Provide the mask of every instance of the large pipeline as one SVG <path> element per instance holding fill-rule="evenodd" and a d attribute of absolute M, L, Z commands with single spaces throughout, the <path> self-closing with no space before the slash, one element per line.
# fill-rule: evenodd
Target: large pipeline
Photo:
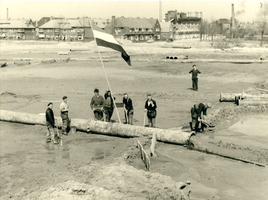
<path fill-rule="evenodd" d="M 251 105 L 255 106 L 260 105 L 268 105 L 268 99 L 264 100 L 266 99 L 246 99 L 244 100 L 238 100 L 237 106 L 238 105 Z"/>
<path fill-rule="evenodd" d="M 236 102 L 236 104 L 239 99 L 268 99 L 268 94 L 255 94 L 239 93 L 220 93 L 220 102 Z"/>
<path fill-rule="evenodd" d="M 85 119 L 75 119 L 71 118 L 71 126 L 76 126 L 77 130 L 87 132 L 89 127 L 91 132 L 114 136 L 129 137 L 152 136 L 155 132 L 156 136 L 156 140 L 169 143 L 179 144 L 182 145 L 187 144 L 192 134 L 189 132 L 185 132 L 181 130 L 176 130 L 153 128 L 148 128 L 140 126 L 136 126 L 124 124 L 103 122 L 101 121 L 96 121 L 92 119 L 87 120 Z M 31 124 L 46 125 L 46 121 L 45 116 L 34 114 L 16 112 L 3 110 L 0 110 L 0 120 L 3 121 L 14 122 L 18 123 Z M 62 122 L 60 117 L 55 117 L 55 126 L 61 126 Z"/>

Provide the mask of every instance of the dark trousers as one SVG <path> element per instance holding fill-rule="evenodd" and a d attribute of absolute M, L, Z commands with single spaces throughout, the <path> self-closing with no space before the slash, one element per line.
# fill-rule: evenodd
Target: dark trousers
<path fill-rule="evenodd" d="M 194 91 L 197 91 L 198 89 L 198 78 L 192 78 L 192 87 Z"/>
<path fill-rule="evenodd" d="M 198 131 L 199 123 L 198 119 L 196 118 L 192 118 L 191 129 L 191 131 L 193 131 L 197 132 Z"/>
<path fill-rule="evenodd" d="M 96 120 L 102 120 L 103 122 L 103 113 L 101 109 L 98 109 L 94 110 L 94 116 Z"/>
<path fill-rule="evenodd" d="M 191 127 L 191 131 L 199 132 L 197 131 L 199 131 L 199 127 L 200 121 L 199 123 L 198 118 L 192 118 Z M 204 131 L 204 128 L 208 127 L 207 126 L 201 122 L 201 130 Z"/>
<path fill-rule="evenodd" d="M 104 107 L 104 111 L 106 120 L 106 122 L 110 122 L 111 118 L 113 114 L 113 108 L 109 107 Z"/>
<path fill-rule="evenodd" d="M 124 111 L 125 115 L 125 122 L 128 124 L 133 125 L 133 119 L 134 111 L 132 110 L 128 110 L 130 111 L 125 112 L 127 111 Z"/>
<path fill-rule="evenodd" d="M 67 134 L 70 130 L 70 121 L 68 116 L 68 112 L 63 112 L 62 114 L 61 112 L 62 124 L 62 132 L 63 134 Z"/>

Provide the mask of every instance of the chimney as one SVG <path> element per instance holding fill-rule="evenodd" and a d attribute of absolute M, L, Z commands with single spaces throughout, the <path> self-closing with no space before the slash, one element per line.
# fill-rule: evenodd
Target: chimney
<path fill-rule="evenodd" d="M 9 12 L 8 14 L 9 11 L 7 7 L 7 21 L 9 18 Z"/>
<path fill-rule="evenodd" d="M 235 37 L 234 36 L 235 26 L 235 19 L 234 21 L 235 17 L 234 8 L 234 4 L 232 4 L 232 14 L 231 27 L 231 38 Z"/>
<path fill-rule="evenodd" d="M 175 24 L 177 24 L 177 10 L 175 10 L 174 23 Z"/>
<path fill-rule="evenodd" d="M 159 2 L 159 22 L 162 22 L 162 4 L 161 0 Z"/>

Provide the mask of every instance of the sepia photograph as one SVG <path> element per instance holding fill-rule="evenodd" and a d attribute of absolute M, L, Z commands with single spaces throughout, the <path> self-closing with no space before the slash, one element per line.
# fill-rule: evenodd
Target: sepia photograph
<path fill-rule="evenodd" d="M 235 0 L 231 1 L 142 0 L 70 1 L 48 1 L 0 0 L 0 199 L 31 200 L 197 200 L 268 200 L 268 1 Z"/>

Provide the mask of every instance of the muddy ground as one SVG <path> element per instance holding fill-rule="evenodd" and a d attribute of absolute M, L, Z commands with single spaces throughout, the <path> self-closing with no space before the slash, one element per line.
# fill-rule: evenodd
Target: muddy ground
<path fill-rule="evenodd" d="M 1 122 L 1 199 L 73 199 L 78 198 L 113 199 L 175 199 L 181 195 L 176 193 L 175 183 L 190 181 L 191 184 L 185 194 L 190 192 L 190 199 L 268 199 L 268 168 L 191 150 L 181 146 L 158 142 L 156 146 L 157 157 L 151 159 L 151 173 L 147 173 L 136 146 L 136 139 L 129 139 L 79 132 L 63 137 L 63 145 L 45 144 L 46 127 Z M 199 82 L 199 92 L 191 91 L 191 80 L 188 73 L 192 67 L 191 59 L 257 59 L 268 52 L 222 52 L 211 49 L 203 50 L 176 50 L 154 46 L 133 44 L 126 47 L 132 55 L 132 66 L 130 67 L 121 59 L 119 53 L 102 50 L 102 55 L 105 59 L 104 65 L 116 102 L 121 102 L 124 92 L 128 93 L 134 104 L 134 125 L 142 126 L 144 105 L 147 93 L 151 93 L 158 105 L 157 128 L 176 128 L 187 126 L 190 120 L 190 109 L 192 104 L 200 102 L 211 102 L 213 106 L 209 114 L 221 108 L 225 109 L 217 120 L 215 129 L 196 136 L 200 141 L 205 140 L 231 154 L 235 147 L 241 155 L 250 155 L 251 160 L 267 164 L 268 146 L 267 120 L 262 120 L 261 124 L 245 132 L 243 126 L 234 129 L 242 119 L 249 125 L 256 116 L 268 119 L 267 108 L 249 108 L 237 109 L 235 103 L 219 103 L 219 92 L 239 93 L 243 91 L 250 93 L 260 93 L 255 87 L 267 89 L 268 63 L 246 64 L 199 62 L 194 63 L 202 73 Z M 54 102 L 54 114 L 59 117 L 59 106 L 62 96 L 67 95 L 70 108 L 70 118 L 93 118 L 89 105 L 95 87 L 99 88 L 101 95 L 108 88 L 101 62 L 97 61 L 98 55 L 95 50 L 84 52 L 71 52 L 67 55 L 58 55 L 56 51 L 67 51 L 72 44 L 65 45 L 51 44 L 45 46 L 26 43 L 12 43 L 8 49 L 6 44 L 1 47 L 1 62 L 7 62 L 9 66 L 1 68 L 1 109 L 38 114 L 45 112 L 48 101 Z M 188 64 L 177 61 L 168 61 L 164 59 L 167 54 L 189 55 Z M 14 60 L 29 58 L 31 65 L 15 65 Z M 141 138 L 145 148 L 149 148 L 149 138 Z M 58 59 L 53 63 L 41 63 L 42 59 Z M 155 184 L 162 181 L 163 188 L 169 188 L 168 192 Z M 121 120 L 123 120 L 123 109 L 118 109 Z M 99 176 L 106 171 L 110 172 L 104 177 Z M 122 170 L 122 178 L 115 173 Z M 135 173 L 141 175 L 136 178 L 130 175 Z M 118 121 L 115 112 L 112 120 Z M 144 182 L 149 183 L 143 188 Z M 70 58 L 66 63 L 65 58 Z M 77 48 L 80 44 L 74 44 Z M 72 192 L 68 190 L 73 187 Z"/>

